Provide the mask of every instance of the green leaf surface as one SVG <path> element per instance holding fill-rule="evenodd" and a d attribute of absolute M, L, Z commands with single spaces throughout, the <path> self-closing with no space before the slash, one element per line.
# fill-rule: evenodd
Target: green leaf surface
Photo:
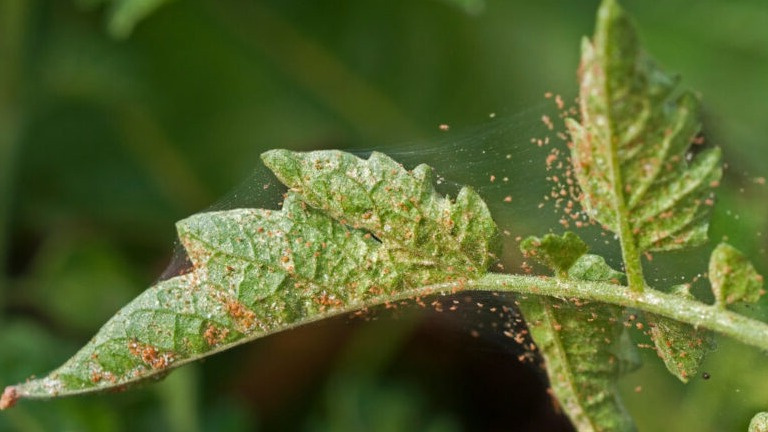
<path fill-rule="evenodd" d="M 525 318 L 532 337 L 544 359 L 551 387 L 560 404 L 579 431 L 634 431 L 634 425 L 619 397 L 616 381 L 621 374 L 639 366 L 639 357 L 621 322 L 622 308 L 606 304 L 574 302 L 537 296 L 520 299 L 520 308 Z M 605 281 L 614 281 L 622 275 L 609 267 L 601 257 L 586 254 L 587 246 L 575 233 L 568 232 L 561 236 L 549 234 L 542 238 L 531 237 L 522 242 L 520 246 L 522 251 L 554 269 L 563 278 L 579 276 L 578 280 Z"/>
<path fill-rule="evenodd" d="M 665 73 L 642 52 L 633 24 L 614 0 L 604 0 L 599 8 L 594 38 L 583 42 L 580 69 L 580 120 L 567 119 L 566 123 L 573 141 L 571 152 L 573 167 L 582 192 L 581 203 L 588 215 L 618 235 L 629 286 L 636 294 L 646 289 L 640 256 L 643 251 L 664 251 L 688 248 L 704 243 L 707 239 L 710 208 L 713 202 L 712 187 L 717 185 L 722 175 L 719 148 L 694 148 L 699 142 L 696 137 L 700 130 L 700 103 L 694 93 L 675 91 L 678 79 Z M 709 334 L 697 331 L 694 327 L 648 314 L 646 318 L 656 350 L 670 372 L 685 382 L 698 368 L 709 347 Z"/>
<path fill-rule="evenodd" d="M 618 392 L 616 380 L 624 370 L 619 355 L 628 346 L 621 342 L 623 327 L 621 323 L 621 309 L 611 305 L 575 303 L 542 297 L 530 297 L 520 301 L 520 306 L 534 341 L 543 357 L 551 386 L 563 410 L 569 417 L 579 431 L 634 431 L 634 425 L 622 403 Z"/>
<path fill-rule="evenodd" d="M 309 163 L 320 179 L 299 174 L 308 186 L 287 193 L 281 210 L 239 209 L 194 215 L 177 223 L 179 236 L 193 267 L 188 273 L 157 283 L 117 313 L 81 351 L 48 376 L 9 388 L 4 400 L 8 406 L 21 397 L 40 398 L 122 388 L 150 377 L 160 377 L 173 367 L 257 338 L 332 315 L 352 311 L 397 298 L 410 290 L 441 282 L 466 280 L 482 274 L 495 255 L 496 227 L 481 199 L 469 189 L 462 189 L 455 202 L 436 193 L 431 185 L 430 169 L 422 165 L 410 173 L 383 154 L 373 154 L 368 161 L 340 152 L 292 153 L 279 151 L 266 154 L 264 158 L 281 177 Z M 349 189 L 351 194 L 340 194 L 338 187 Z"/>
<path fill-rule="evenodd" d="M 524 239 L 520 244 L 520 248 L 524 255 L 532 258 L 551 269 L 559 276 L 565 276 L 577 260 L 588 251 L 588 247 L 584 241 L 572 232 L 569 231 L 560 236 L 553 234 L 548 234 L 541 238 L 533 236 Z"/>
<path fill-rule="evenodd" d="M 711 189 L 722 176 L 719 148 L 693 149 L 695 138 L 699 131 L 700 103 L 694 93 L 675 91 L 677 79 L 663 72 L 641 50 L 633 24 L 614 0 L 605 0 L 599 9 L 594 39 L 583 41 L 580 71 L 580 120 L 568 119 L 566 123 L 573 141 L 571 152 L 574 171 L 583 194 L 581 202 L 588 215 L 619 236 L 630 285 L 636 292 L 643 289 L 640 255 L 643 251 L 676 250 L 701 244 L 706 240 L 712 193 Z"/>
<path fill-rule="evenodd" d="M 656 352 L 663 361 L 669 372 L 675 376 L 684 383 L 688 382 L 690 378 L 696 375 L 706 355 L 715 348 L 714 335 L 706 329 L 698 329 L 693 326 L 674 320 L 646 313 L 646 318 L 649 324 L 652 339 L 655 345 Z M 672 293 L 686 299 L 693 299 L 693 296 L 689 293 L 687 285 L 680 285 L 672 288 Z"/>
<path fill-rule="evenodd" d="M 614 269 L 607 264 L 604 257 L 592 254 L 584 254 L 568 269 L 568 275 L 571 279 L 593 281 L 601 281 L 617 283 L 625 274 Z"/>
<path fill-rule="evenodd" d="M 711 254 L 709 265 L 709 277 L 714 295 L 716 304 L 721 307 L 740 301 L 755 303 L 763 293 L 763 277 L 756 270 L 750 261 L 738 250 L 726 243 L 720 243 Z"/>
<path fill-rule="evenodd" d="M 282 182 L 299 193 L 305 202 L 347 225 L 369 231 L 377 238 L 423 256 L 428 261 L 439 255 L 449 265 L 460 266 L 473 273 L 484 271 L 497 257 L 500 239 L 497 228 L 487 208 L 478 194 L 469 187 L 461 188 L 454 204 L 434 191 L 432 168 L 422 164 L 409 171 L 382 153 L 373 152 L 367 161 L 341 151 L 322 151 L 299 153 L 286 150 L 271 150 L 261 157 Z"/>

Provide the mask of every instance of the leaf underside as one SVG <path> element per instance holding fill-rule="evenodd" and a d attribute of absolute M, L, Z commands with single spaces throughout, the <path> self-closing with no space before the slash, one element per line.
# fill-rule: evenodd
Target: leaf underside
<path fill-rule="evenodd" d="M 710 209 L 713 203 L 713 189 L 722 177 L 720 148 L 702 148 L 696 137 L 700 130 L 700 102 L 692 92 L 675 90 L 678 80 L 662 71 L 641 49 L 634 25 L 614 0 L 605 0 L 599 9 L 594 39 L 583 41 L 580 69 L 580 120 L 567 119 L 566 123 L 573 141 L 571 151 L 573 166 L 582 194 L 581 203 L 588 215 L 619 236 L 628 264 L 636 276 L 640 253 L 647 251 L 669 251 L 694 247 L 707 241 Z M 690 327 L 648 314 L 644 317 L 652 330 L 650 334 L 658 353 L 671 373 L 684 381 L 695 372 L 705 353 L 704 344 L 693 346 L 690 341 L 701 341 L 707 339 Z M 642 277 L 634 282 L 636 289 L 642 289 Z"/>
<path fill-rule="evenodd" d="M 532 336 L 544 360 L 551 387 L 561 406 L 579 431 L 631 431 L 635 429 L 633 421 L 625 409 L 618 393 L 617 380 L 621 374 L 638 366 L 636 348 L 630 341 L 622 324 L 623 308 L 602 304 L 589 304 L 538 296 L 532 296 L 520 300 L 520 307 Z M 583 241 L 573 233 L 568 232 L 561 236 L 550 234 L 542 238 L 531 237 L 521 242 L 521 251 L 552 269 L 562 278 L 605 282 L 617 280 L 624 275 L 610 268 L 603 258 L 595 255 L 585 255 L 587 248 Z"/>
<path fill-rule="evenodd" d="M 655 344 L 656 352 L 665 364 L 669 372 L 675 376 L 684 383 L 688 382 L 690 378 L 696 375 L 706 355 L 714 349 L 715 345 L 713 332 L 703 329 L 698 329 L 693 326 L 667 318 L 649 314 L 645 315 L 650 324 L 651 337 Z M 681 285 L 672 288 L 672 293 L 688 299 L 693 299 L 686 285 Z"/>
<path fill-rule="evenodd" d="M 559 275 L 565 275 L 578 259 L 586 253 L 588 249 L 587 245 L 578 236 L 572 232 L 568 231 L 562 237 L 552 234 L 548 234 L 543 238 L 530 237 L 523 240 L 520 245 L 521 250 L 525 256 L 532 257 L 554 271 Z"/>
<path fill-rule="evenodd" d="M 461 190 L 455 202 L 434 192 L 430 168 L 423 165 L 410 172 L 386 156 L 375 152 L 367 161 L 335 150 L 303 154 L 274 150 L 263 156 L 266 164 L 282 179 L 299 179 L 304 187 L 287 192 L 281 210 L 244 209 L 198 214 L 177 223 L 179 237 L 194 268 L 189 273 L 165 280 L 148 289 L 114 316 L 82 350 L 47 377 L 13 387 L 14 397 L 40 398 L 119 388 L 155 376 L 161 376 L 171 368 L 241 343 L 325 317 L 392 300 L 414 288 L 478 277 L 496 257 L 498 240 L 496 226 L 481 198 L 468 187 Z"/>
<path fill-rule="evenodd" d="M 623 11 L 611 0 L 603 3 L 598 14 L 598 24 L 594 39 L 583 42 L 580 70 L 580 122 L 569 118 L 566 123 L 573 141 L 572 154 L 574 170 L 583 194 L 581 202 L 589 216 L 616 233 L 620 232 L 620 219 L 626 219 L 638 249 L 642 251 L 676 250 L 701 244 L 706 241 L 712 188 L 722 176 L 720 148 L 694 149 L 693 141 L 700 128 L 700 102 L 692 92 L 675 92 L 677 80 L 661 70 L 641 51 L 634 27 Z"/>
<path fill-rule="evenodd" d="M 709 266 L 709 277 L 717 305 L 722 307 L 740 301 L 753 303 L 758 301 L 762 294 L 763 286 L 763 278 L 756 270 L 750 261 L 738 250 L 726 243 L 720 243 L 711 254 Z"/>

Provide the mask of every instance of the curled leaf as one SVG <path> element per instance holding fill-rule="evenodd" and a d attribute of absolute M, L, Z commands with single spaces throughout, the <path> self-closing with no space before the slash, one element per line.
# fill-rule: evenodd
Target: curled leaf
<path fill-rule="evenodd" d="M 437 256 L 463 267 L 472 267 L 473 272 L 482 272 L 496 259 L 500 241 L 497 228 L 484 202 L 473 189 L 466 187 L 460 191 L 454 203 L 436 193 L 433 186 L 433 173 L 430 167 L 422 164 L 410 171 L 382 153 L 373 152 L 367 160 L 339 151 L 322 151 L 299 153 L 286 150 L 273 150 L 261 155 L 264 162 L 283 183 L 299 193 L 305 202 L 350 226 L 369 231 L 377 238 L 428 257 Z"/>
<path fill-rule="evenodd" d="M 669 372 L 686 384 L 691 377 L 696 375 L 706 355 L 714 349 L 714 336 L 710 330 L 698 329 L 693 326 L 674 320 L 646 313 L 646 318 L 650 325 L 651 331 L 651 337 L 655 345 L 656 351 L 665 364 Z M 693 296 L 689 293 L 687 285 L 680 285 L 672 288 L 672 293 L 688 299 L 693 299 Z"/>
<path fill-rule="evenodd" d="M 321 152 L 307 155 L 274 151 L 264 156 L 279 175 L 310 161 L 314 173 L 321 173 L 322 181 L 296 171 L 306 186 L 287 193 L 281 210 L 240 209 L 194 215 L 177 223 L 179 236 L 193 267 L 188 273 L 157 283 L 118 312 L 84 348 L 50 375 L 6 389 L 1 404 L 7 409 L 19 398 L 42 398 L 121 388 L 152 377 L 160 377 L 177 366 L 266 335 L 330 316 L 401 298 L 413 289 L 445 281 L 460 281 L 480 275 L 495 256 L 496 228 L 482 200 L 472 191 L 464 188 L 455 202 L 437 194 L 431 186 L 428 166 L 422 166 L 410 173 L 384 155 L 374 154 L 368 162 L 340 152 Z M 323 171 L 322 167 L 342 165 L 342 170 Z"/>
<path fill-rule="evenodd" d="M 709 265 L 709 277 L 714 295 L 716 304 L 721 307 L 740 301 L 756 302 L 762 294 L 763 286 L 763 277 L 755 269 L 751 262 L 738 250 L 726 243 L 720 243 L 711 254 Z"/>

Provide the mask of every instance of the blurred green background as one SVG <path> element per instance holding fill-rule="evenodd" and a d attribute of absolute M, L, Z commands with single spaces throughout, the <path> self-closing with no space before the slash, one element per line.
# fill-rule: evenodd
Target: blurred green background
<path fill-rule="evenodd" d="M 450 124 L 452 132 L 483 124 L 491 111 L 519 124 L 504 136 L 517 148 L 531 137 L 547 90 L 574 96 L 580 36 L 591 33 L 597 1 L 547 0 L 344 0 L 312 2 L 293 0 L 110 0 L 0 0 L 0 384 L 10 384 L 49 370 L 70 356 L 121 306 L 155 280 L 173 256 L 174 221 L 206 208 L 251 174 L 262 151 L 277 147 L 305 150 L 323 148 L 407 149 L 409 162 L 420 161 L 419 141 L 431 148 L 424 161 L 439 153 L 438 124 Z M 0 430 L 41 431 L 214 431 L 221 430 L 402 431 L 570 430 L 548 397 L 540 370 L 517 362 L 517 351 L 489 333 L 475 339 L 469 330 L 492 320 L 469 312 L 445 318 L 419 310 L 376 313 L 376 321 L 338 319 L 268 338 L 177 371 L 161 383 L 125 393 L 26 403 L 0 415 Z M 722 145 L 729 165 L 711 231 L 713 239 L 724 237 L 753 256 L 762 273 L 768 272 L 764 234 L 768 228 L 768 194 L 760 178 L 768 174 L 768 4 L 763 0 L 624 1 L 635 17 L 648 50 L 668 70 L 681 72 L 685 85 L 703 93 L 708 141 Z M 622 380 L 625 399 L 642 431 L 744 431 L 753 412 L 768 409 L 768 356 L 723 340 L 704 367 L 713 377 L 683 386 L 665 372 L 653 353 L 645 352 L 646 367 Z M 706 249 L 692 254 L 656 258 L 660 282 L 706 269 Z M 501 216 L 520 233 L 541 233 L 553 227 L 528 206 L 516 214 L 514 204 Z M 517 173 L 515 201 L 536 201 L 547 185 L 534 171 Z M 448 155 L 440 155 L 449 180 L 479 179 Z M 488 137 L 481 128 L 465 145 L 483 149 Z M 481 157 L 488 173 L 501 161 Z M 765 319 L 767 307 L 758 307 L 745 311 Z"/>

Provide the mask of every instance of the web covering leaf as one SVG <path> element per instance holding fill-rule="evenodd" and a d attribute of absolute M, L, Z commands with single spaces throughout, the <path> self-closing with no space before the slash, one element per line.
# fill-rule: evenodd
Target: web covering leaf
<path fill-rule="evenodd" d="M 631 343 L 627 344 L 622 323 L 623 308 L 611 305 L 564 300 L 535 296 L 521 300 L 520 306 L 535 342 L 544 359 L 550 384 L 562 407 L 579 431 L 630 431 L 635 429 L 634 424 L 623 405 L 618 392 L 617 380 L 624 370 L 622 366 L 632 362 L 635 348 Z M 521 248 L 526 255 L 553 269 L 560 278 L 609 282 L 622 274 L 610 268 L 600 256 L 586 255 L 587 245 L 571 231 L 561 236 L 549 234 L 542 238 L 530 237 L 521 242 Z"/>
<path fill-rule="evenodd" d="M 409 290 L 448 281 L 460 281 L 482 274 L 496 257 L 497 229 L 483 201 L 470 188 L 461 189 L 455 201 L 434 192 L 430 168 L 423 164 L 410 172 L 383 154 L 374 153 L 367 161 L 336 150 L 302 154 L 285 151 L 272 151 L 262 155 L 267 165 L 294 189 L 286 194 L 282 210 L 240 209 L 194 215 L 177 223 L 179 237 L 194 268 L 188 273 L 157 283 L 116 314 L 83 349 L 49 376 L 12 387 L 13 398 L 26 397 L 51 397 L 117 388 L 165 373 L 171 368 L 262 336 L 312 321 L 406 296 Z"/>
<path fill-rule="evenodd" d="M 580 121 L 568 118 L 567 125 L 573 141 L 572 152 L 574 170 L 583 194 L 582 203 L 588 214 L 612 231 L 620 234 L 623 241 L 632 242 L 639 251 L 675 250 L 701 244 L 707 240 L 710 188 L 718 183 L 722 174 L 719 147 L 693 152 L 691 148 L 700 129 L 700 101 L 690 91 L 676 92 L 677 79 L 663 72 L 641 51 L 634 27 L 625 14 L 613 1 L 605 1 L 599 10 L 595 39 L 583 41 L 580 71 Z"/>

